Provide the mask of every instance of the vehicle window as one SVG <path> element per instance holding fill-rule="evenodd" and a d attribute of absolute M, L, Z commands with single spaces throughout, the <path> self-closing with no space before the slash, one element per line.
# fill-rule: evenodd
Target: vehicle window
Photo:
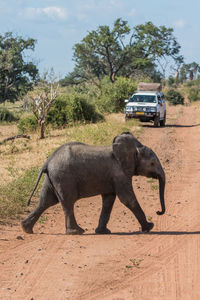
<path fill-rule="evenodd" d="M 156 103 L 156 96 L 150 95 L 134 95 L 134 96 L 130 98 L 129 102 L 135 102 L 150 103 Z"/>

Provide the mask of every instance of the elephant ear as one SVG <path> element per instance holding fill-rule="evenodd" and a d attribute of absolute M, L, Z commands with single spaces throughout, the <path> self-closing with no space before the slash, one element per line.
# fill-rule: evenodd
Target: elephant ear
<path fill-rule="evenodd" d="M 114 138 L 112 147 L 113 149 L 113 153 L 115 157 L 120 163 L 121 164 L 123 169 L 127 169 L 127 170 L 131 168 L 131 169 L 135 166 L 135 162 L 136 148 L 132 134 L 128 133 L 124 133 L 119 136 L 117 136 Z"/>

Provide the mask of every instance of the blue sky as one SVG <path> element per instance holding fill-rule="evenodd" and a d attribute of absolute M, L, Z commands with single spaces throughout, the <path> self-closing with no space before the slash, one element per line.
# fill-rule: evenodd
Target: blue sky
<path fill-rule="evenodd" d="M 100 25 L 107 25 L 112 26 L 115 20 L 120 17 L 128 22 L 131 27 L 150 21 L 157 26 L 163 25 L 174 28 L 174 34 L 181 47 L 181 54 L 184 56 L 186 64 L 194 61 L 200 64 L 199 53 L 200 55 L 200 41 L 199 37 L 200 23 L 200 19 L 199 15 L 200 9 L 200 0 L 142 0 L 138 1 L 132 0 L 34 0 L 0 0 L 0 34 L 10 31 L 25 38 L 31 37 L 37 40 L 35 51 L 31 55 L 38 64 L 38 67 L 41 73 L 50 68 L 53 67 L 57 75 L 62 78 L 69 72 L 73 70 L 74 64 L 73 59 L 73 49 L 74 44 L 79 42 L 86 36 L 89 31 L 94 30 Z"/>

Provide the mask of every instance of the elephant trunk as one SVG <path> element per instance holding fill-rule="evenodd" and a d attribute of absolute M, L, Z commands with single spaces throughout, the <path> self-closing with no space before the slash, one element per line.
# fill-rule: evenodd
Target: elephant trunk
<path fill-rule="evenodd" d="M 165 212 L 165 203 L 164 198 L 165 182 L 165 176 L 164 171 L 163 171 L 161 176 L 158 177 L 159 181 L 159 193 L 160 197 L 161 209 L 162 209 L 161 211 L 157 211 L 158 216 L 159 215 L 163 215 Z"/>

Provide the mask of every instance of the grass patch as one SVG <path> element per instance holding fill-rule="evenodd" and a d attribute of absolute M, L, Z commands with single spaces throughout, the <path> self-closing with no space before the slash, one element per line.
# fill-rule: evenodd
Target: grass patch
<path fill-rule="evenodd" d="M 68 130 L 67 131 L 67 142 L 72 141 L 79 141 L 87 144 L 98 145 L 111 145 L 114 137 L 117 135 L 121 134 L 122 132 L 129 131 L 136 135 L 137 134 L 138 134 L 141 129 L 142 128 L 138 126 L 138 123 L 136 119 L 131 122 L 124 123 L 119 121 L 110 120 L 106 122 L 102 122 L 95 124 L 89 124 L 84 126 L 80 126 L 74 127 Z"/>
<path fill-rule="evenodd" d="M 154 184 L 153 186 L 152 184 L 152 189 L 154 190 L 158 190 L 159 189 L 159 185 Z"/>
<path fill-rule="evenodd" d="M 15 218 L 20 214 L 24 212 L 28 198 L 30 195 L 39 173 L 39 167 L 35 167 L 25 172 L 23 176 L 20 176 L 15 179 L 6 186 L 0 187 L 0 223 L 4 223 L 5 222 L 7 218 L 13 219 Z M 38 195 L 38 192 L 41 186 L 41 182 L 39 186 L 39 187 L 35 194 L 36 195 Z"/>
<path fill-rule="evenodd" d="M 131 264 L 127 265 L 126 266 L 127 269 L 129 269 L 133 267 L 139 268 L 141 263 L 144 259 L 133 259 L 131 258 L 130 260 Z"/>
<path fill-rule="evenodd" d="M 137 120 L 132 120 L 129 124 L 129 122 L 126 123 L 123 121 L 110 118 L 109 120 L 95 124 L 90 124 L 75 126 L 66 129 L 66 138 L 65 143 L 75 141 L 81 142 L 87 144 L 99 146 L 108 146 L 112 144 L 114 137 L 124 132 L 129 131 L 136 136 L 140 134 L 142 129 Z M 47 156 L 48 158 L 57 147 L 47 151 Z M 64 143 L 62 142 L 59 144 L 61 145 Z"/>

